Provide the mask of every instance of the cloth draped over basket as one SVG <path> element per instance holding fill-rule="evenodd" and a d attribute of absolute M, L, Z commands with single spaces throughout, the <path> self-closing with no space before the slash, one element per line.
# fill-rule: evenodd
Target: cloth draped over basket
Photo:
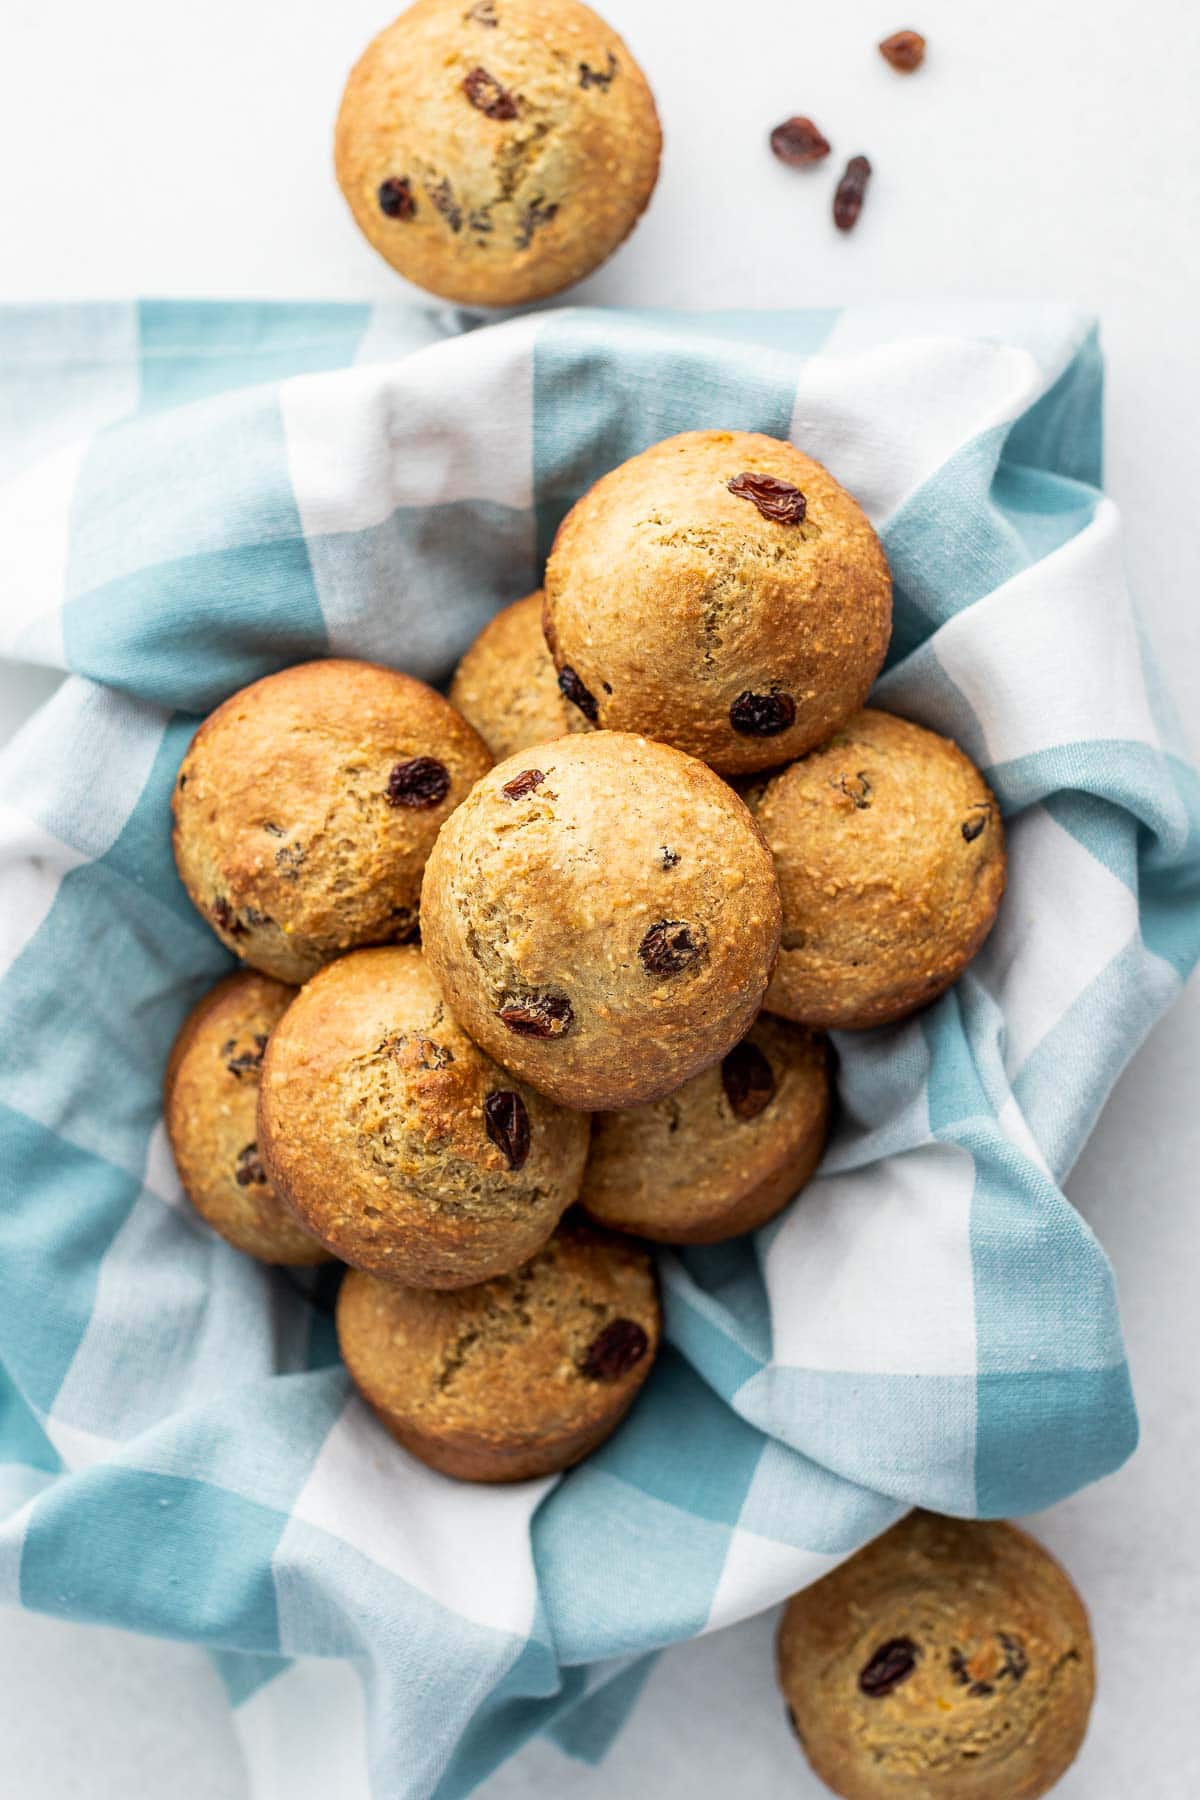
<path fill-rule="evenodd" d="M 1100 491 L 1101 361 L 1092 320 L 1062 308 L 936 306 L 728 315 L 556 310 L 489 325 L 463 313 L 393 307 L 167 303 L 16 309 L 0 315 L 0 631 L 5 656 L 70 672 L 0 761 L 0 1601 L 208 1645 L 225 1677 L 258 1794 L 323 1790 L 347 1796 L 462 1796 L 532 1732 L 596 1759 L 636 1700 L 649 1651 L 757 1611 L 820 1574 L 915 1504 L 967 1516 L 1029 1513 L 1115 1468 L 1134 1448 L 1136 1425 L 1110 1264 L 1061 1187 L 1113 1082 L 1200 954 L 1199 794 L 1122 577 L 1119 517 Z M 662 436 L 702 425 L 789 435 L 856 493 L 882 534 L 896 580 L 895 636 L 876 702 L 953 736 L 982 767 L 1008 822 L 1011 885 L 991 940 L 957 987 L 922 1015 L 883 1032 L 839 1035 L 841 1119 L 820 1175 L 791 1210 L 750 1239 L 661 1255 L 668 1347 L 625 1428 L 584 1465 L 558 1480 L 495 1490 L 454 1484 L 413 1462 L 351 1396 L 330 1328 L 330 1281 L 262 1269 L 216 1239 L 182 1201 L 160 1120 L 160 1074 L 183 1013 L 230 964 L 177 881 L 169 841 L 169 790 L 197 718 L 242 684 L 293 661 L 335 653 L 379 659 L 440 683 L 488 615 L 533 587 L 558 519 L 596 476 Z"/>

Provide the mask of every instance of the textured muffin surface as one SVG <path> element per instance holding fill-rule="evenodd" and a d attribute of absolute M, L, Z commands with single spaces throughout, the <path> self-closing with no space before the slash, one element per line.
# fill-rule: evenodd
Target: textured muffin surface
<path fill-rule="evenodd" d="M 332 659 L 296 665 L 234 694 L 201 725 L 182 763 L 174 791 L 174 848 L 179 871 L 193 901 L 225 944 L 244 961 L 282 980 L 299 983 L 340 952 L 359 945 L 403 940 L 416 929 L 423 867 L 442 821 L 492 761 L 481 739 L 444 698 L 413 677 L 366 662 Z"/>
<path fill-rule="evenodd" d="M 434 1467 L 468 1480 L 515 1480 L 551 1473 L 578 1460 L 614 1431 L 650 1371 L 659 1343 L 660 1319 L 655 1277 L 649 1257 L 627 1240 L 567 1224 L 520 1270 L 453 1294 L 411 1290 L 351 1270 L 342 1284 L 337 1313 L 339 1344 L 355 1384 L 401 1443 Z"/>
<path fill-rule="evenodd" d="M 188 1014 L 173 1047 L 164 1082 L 164 1120 L 182 1185 L 195 1208 L 213 1229 L 238 1249 L 268 1264 L 309 1265 L 327 1260 L 328 1250 L 302 1229 L 274 1192 L 258 1151 L 256 1117 L 260 1071 L 269 1035 L 293 998 L 295 990 L 260 974 L 243 970 L 220 981 Z"/>
<path fill-rule="evenodd" d="M 459 663 L 450 688 L 450 700 L 477 731 L 497 761 L 530 746 L 591 729 L 586 717 L 562 694 L 542 630 L 543 595 L 540 590 L 508 606 L 489 621 Z"/>
<path fill-rule="evenodd" d="M 745 1032 L 757 1011 L 774 960 L 779 928 L 779 901 L 770 857 L 741 799 L 705 766 L 665 746 L 624 734 L 603 732 L 567 738 L 509 758 L 481 780 L 442 830 L 427 869 L 420 925 L 426 954 L 462 1027 L 498 1061 L 564 1104 L 594 1110 L 636 1106 L 670 1091 L 723 1055 Z"/>
<path fill-rule="evenodd" d="M 1006 861 L 1000 810 L 977 769 L 951 741 L 919 726 L 875 709 L 854 717 L 829 743 L 774 776 L 748 801 L 775 857 L 783 904 L 782 948 L 765 1004 L 772 1012 L 817 1026 L 859 1028 L 894 1021 L 933 1000 L 953 982 L 981 946 L 993 922 L 1004 889 Z"/>
<path fill-rule="evenodd" d="M 657 178 L 661 137 L 653 96 L 626 45 L 595 13 L 575 0 L 418 0 L 373 40 L 348 78 L 334 138 L 336 175 L 356 221 L 373 247 L 406 278 L 450 300 L 509 306 L 551 294 L 588 274 L 624 240 L 648 202 Z"/>
<path fill-rule="evenodd" d="M 824 1037 L 763 1014 L 718 1064 L 703 1071 L 674 1093 L 645 1107 L 596 1115 L 581 1201 L 593 1217 L 612 1227 L 668 1243 L 715 1242 L 757 1228 L 788 1202 L 812 1175 L 824 1147 L 830 1104 L 829 1052 Z"/>
<path fill-rule="evenodd" d="M 584 693 L 594 721 L 609 729 L 636 731 L 672 744 L 730 775 L 778 765 L 820 743 L 862 704 L 886 653 L 891 623 L 891 582 L 882 547 L 860 507 L 825 469 L 788 443 L 756 433 L 703 431 L 667 438 L 602 477 L 565 517 L 545 570 L 546 634 L 558 669 Z"/>
<path fill-rule="evenodd" d="M 1085 1733 L 1094 1690 L 1093 1650 L 1086 1612 L 1065 1571 L 1030 1537 L 1006 1523 L 951 1520 L 917 1512 L 789 1602 L 778 1637 L 779 1678 L 802 1745 L 818 1776 L 846 1800 L 1034 1800 L 1052 1787 L 1076 1756 Z"/>
<path fill-rule="evenodd" d="M 268 1044 L 260 1092 L 258 1144 L 270 1177 L 302 1223 L 347 1263 L 414 1286 L 456 1287 L 516 1268 L 540 1247 L 578 1191 L 587 1145 L 587 1121 L 558 1107 L 498 1068 L 456 1025 L 418 948 L 405 946 L 359 951 L 328 966 L 305 986 Z"/>

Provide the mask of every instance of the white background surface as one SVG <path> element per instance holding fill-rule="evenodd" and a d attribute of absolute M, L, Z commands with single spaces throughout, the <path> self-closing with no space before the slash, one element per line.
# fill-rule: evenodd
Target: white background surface
<path fill-rule="evenodd" d="M 1066 299 L 1100 311 L 1109 361 L 1108 486 L 1125 511 L 1130 572 L 1186 719 L 1200 707 L 1200 363 L 1195 340 L 1200 289 L 1200 163 L 1195 92 L 1200 16 L 1190 0 L 1006 0 L 1004 7 L 926 0 L 909 16 L 886 0 L 819 8 L 793 0 L 608 0 L 602 9 L 629 40 L 657 90 L 667 138 L 662 181 L 649 215 L 627 247 L 576 296 L 608 303 L 789 306 L 939 294 Z M 388 14 L 386 0 L 108 0 L 6 0 L 0 11 L 0 300 L 148 295 L 392 297 L 406 290 L 357 238 L 329 174 L 330 130 L 345 69 Z M 1200 1749 L 1192 1727 L 1200 1668 L 1200 1539 L 1193 1500 L 1200 1486 L 1200 1221 L 1200 991 L 1194 984 L 1122 1081 L 1069 1187 L 1116 1262 L 1144 1432 L 1141 1451 L 1121 1473 L 1035 1522 L 1090 1599 L 1098 1638 L 1102 1688 L 1085 1754 L 1058 1791 L 1065 1800 L 1186 1800 L 1200 1792 Z M 0 1612 L 0 1800 L 243 1800 L 244 1777 L 219 1683 L 198 1651 Z M 521 1800 L 535 1765 L 563 1800 L 819 1794 L 782 1723 L 769 1664 L 771 1619 L 669 1652 L 652 1673 L 646 1705 L 598 1775 L 539 1745 L 489 1785 L 488 1800 Z M 795 110 L 812 114 L 834 143 L 835 157 L 814 173 L 781 169 L 763 149 L 767 128 Z M 877 169 L 858 231 L 844 240 L 827 219 L 836 159 L 862 150 Z M 889 72 L 871 46 L 901 24 L 922 28 L 932 43 L 927 67 L 908 81 Z M 1 735 L 50 685 L 38 672 L 1 672 Z"/>

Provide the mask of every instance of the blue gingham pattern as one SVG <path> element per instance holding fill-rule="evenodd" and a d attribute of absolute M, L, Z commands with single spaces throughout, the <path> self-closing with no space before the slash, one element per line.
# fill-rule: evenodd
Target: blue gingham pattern
<path fill-rule="evenodd" d="M 1030 1512 L 1117 1467 L 1137 1429 L 1109 1264 L 1060 1187 L 1112 1083 L 1200 954 L 1199 796 L 1122 579 L 1119 520 L 1100 490 L 1100 367 L 1092 322 L 1063 309 L 919 307 L 733 316 L 557 311 L 485 326 L 464 314 L 355 306 L 161 304 L 15 310 L 0 316 L 0 630 L 6 655 L 70 671 L 0 764 L 0 1600 L 209 1645 L 228 1686 L 258 1795 L 464 1796 L 529 1734 L 548 1729 L 569 1754 L 596 1759 L 636 1700 L 651 1651 L 758 1610 L 824 1571 L 917 1502 L 962 1515 Z M 883 535 L 896 580 L 896 630 L 878 701 L 954 736 L 984 769 L 1008 820 L 1011 882 L 996 931 L 962 982 L 926 1013 L 888 1031 L 839 1037 L 843 1114 L 821 1174 L 794 1208 L 750 1240 L 662 1255 L 668 1348 L 618 1437 L 564 1479 L 495 1490 L 452 1484 L 408 1458 L 350 1394 L 330 1330 L 329 1281 L 263 1270 L 215 1239 L 182 1202 L 160 1123 L 160 1071 L 183 1013 L 229 963 L 178 885 L 168 840 L 169 789 L 196 718 L 241 684 L 292 661 L 333 652 L 376 657 L 438 682 L 492 611 L 533 587 L 556 521 L 598 474 L 663 435 L 707 424 L 790 435 L 855 490 Z"/>

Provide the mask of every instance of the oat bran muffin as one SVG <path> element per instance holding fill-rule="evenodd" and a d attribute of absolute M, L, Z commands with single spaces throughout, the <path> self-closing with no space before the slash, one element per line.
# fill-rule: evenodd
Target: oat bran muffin
<path fill-rule="evenodd" d="M 1064 1571 L 1033 1539 L 1006 1523 L 953 1520 L 916 1512 L 788 1603 L 778 1635 L 779 1678 L 799 1739 L 817 1775 L 846 1800 L 1034 1800 L 1051 1788 L 1073 1761 L 1085 1735 L 1094 1689 L 1093 1647 L 1085 1607 Z"/>
<path fill-rule="evenodd" d="M 345 948 L 402 939 L 415 930 L 423 866 L 441 823 L 492 761 L 483 742 L 450 704 L 425 684 L 397 671 L 361 661 L 330 659 L 287 668 L 236 693 L 202 723 L 181 765 L 173 796 L 175 857 L 191 899 L 229 949 L 251 965 L 286 982 L 300 983 Z"/>
<path fill-rule="evenodd" d="M 418 0 L 371 42 L 346 82 L 335 134 L 335 174 L 356 221 L 372 246 L 406 278 L 451 301 L 507 307 L 552 294 L 582 278 L 607 258 L 632 230 L 651 196 L 658 175 L 661 135 L 651 89 L 624 43 L 592 10 L 574 0 Z"/>
<path fill-rule="evenodd" d="M 511 756 L 484 777 L 442 829 L 427 867 L 420 920 L 426 955 L 457 1019 L 490 1056 L 563 1105 L 601 1111 L 640 1105 L 671 1092 L 733 1047 L 755 1017 L 774 961 L 779 929 L 779 900 L 769 854 L 742 801 L 706 766 L 666 746 L 626 734 L 603 732 L 566 738 Z"/>
<path fill-rule="evenodd" d="M 552 1474 L 580 1460 L 612 1434 L 635 1398 L 654 1362 L 660 1335 L 660 1309 L 650 1256 L 629 1241 L 574 1225 L 563 1225 L 536 1256 L 512 1273 L 453 1293 L 413 1290 L 351 1270 L 342 1284 L 337 1309 L 338 1336 L 344 1360 L 359 1391 L 400 1443 L 427 1464 L 449 1475 L 473 1481 L 515 1481 Z"/>
<path fill-rule="evenodd" d="M 1004 890 L 1006 863 L 1003 828 L 997 803 L 973 764 L 951 741 L 901 718 L 873 709 L 859 713 L 825 745 L 749 792 L 748 801 L 774 855 L 784 907 L 781 952 L 765 1003 L 770 1011 L 810 1025 L 858 1029 L 898 1020 L 936 998 L 956 979 L 987 938 Z"/>
<path fill-rule="evenodd" d="M 891 582 L 882 547 L 860 507 L 824 468 L 787 442 L 753 432 L 697 431 L 666 439 L 627 461 L 595 483 L 567 515 L 556 536 L 545 574 L 545 632 L 564 690 L 595 724 L 665 740 L 731 776 L 778 765 L 819 744 L 862 704 L 886 653 L 891 623 Z"/>
<path fill-rule="evenodd" d="M 588 720 L 561 692 L 542 630 L 542 594 L 540 590 L 503 609 L 482 630 L 459 663 L 450 688 L 450 700 L 475 729 L 498 761 L 517 751 L 570 733 L 591 730 Z"/>
<path fill-rule="evenodd" d="M 607 1226 L 666 1243 L 712 1243 L 753 1230 L 777 1213 L 803 1186 L 815 1170 L 824 1147 L 830 1108 L 829 1050 L 823 1036 L 763 1014 L 720 1063 L 696 1075 L 677 1092 L 644 1107 L 594 1116 L 592 1143 L 580 1199 L 591 1215 Z"/>
<path fill-rule="evenodd" d="M 269 1041 L 262 1072 L 257 1135 L 260 1156 L 275 1187 L 303 1225 L 347 1263 L 416 1287 L 460 1287 L 512 1270 L 540 1248 L 579 1189 L 587 1146 L 587 1123 L 502 1072 L 457 1027 L 418 948 L 400 946 L 357 951 L 327 966 L 304 987 Z"/>
<path fill-rule="evenodd" d="M 311 1265 L 327 1260 L 329 1252 L 301 1227 L 276 1197 L 259 1157 L 256 1139 L 256 1116 L 260 1070 L 269 1035 L 293 998 L 295 990 L 260 974 L 241 970 L 220 981 L 189 1013 L 173 1045 L 164 1082 L 165 1124 L 182 1185 L 195 1208 L 213 1229 L 238 1249 L 268 1264 Z"/>

